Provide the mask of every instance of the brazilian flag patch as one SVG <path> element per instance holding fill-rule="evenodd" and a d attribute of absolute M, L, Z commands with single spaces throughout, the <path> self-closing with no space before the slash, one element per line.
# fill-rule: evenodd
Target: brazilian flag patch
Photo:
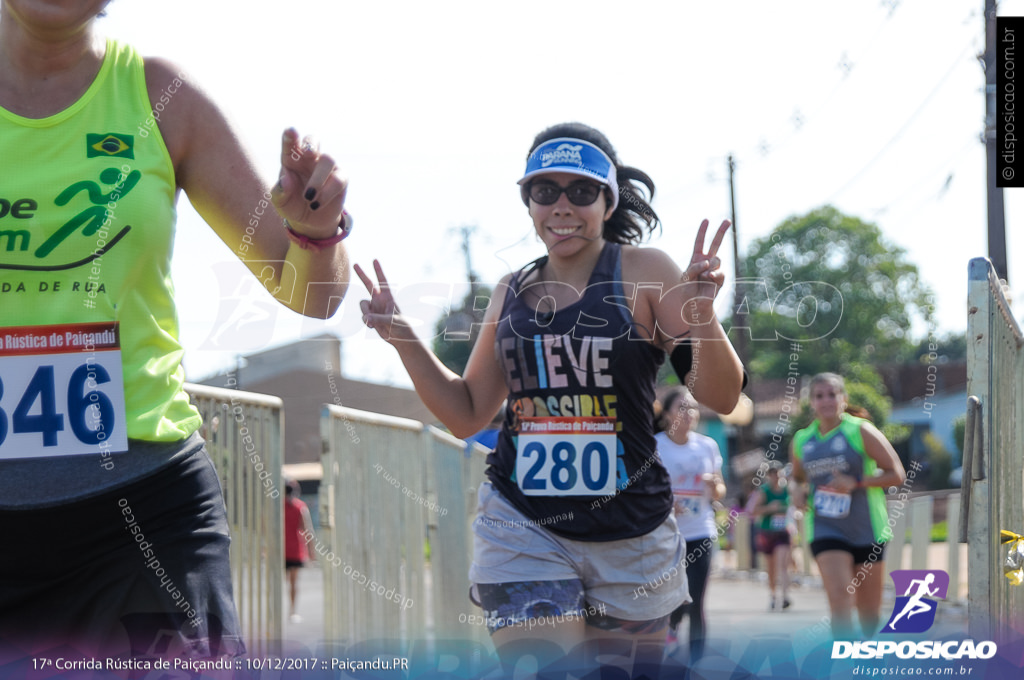
<path fill-rule="evenodd" d="M 87 147 L 87 158 L 98 157 L 116 157 L 134 159 L 134 136 L 116 133 L 107 133 L 103 134 L 87 133 L 86 143 Z"/>

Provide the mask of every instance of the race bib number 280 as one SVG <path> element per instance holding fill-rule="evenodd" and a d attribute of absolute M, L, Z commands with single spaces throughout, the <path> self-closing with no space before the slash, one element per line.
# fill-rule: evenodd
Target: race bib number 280
<path fill-rule="evenodd" d="M 127 435 L 122 367 L 117 323 L 99 323 L 22 327 L 0 329 L 0 458 L 9 459 L 127 451 Z"/>
<path fill-rule="evenodd" d="M 615 492 L 617 443 L 614 418 L 596 417 L 549 417 L 545 418 L 521 418 L 520 423 L 516 467 L 516 478 L 523 494 L 533 496 L 606 496 Z"/>

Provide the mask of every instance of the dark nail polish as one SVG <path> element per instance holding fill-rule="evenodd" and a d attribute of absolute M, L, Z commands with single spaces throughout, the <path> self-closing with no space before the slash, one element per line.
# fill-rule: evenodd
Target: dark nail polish
<path fill-rule="evenodd" d="M 310 186 L 305 192 L 304 196 L 307 201 L 312 199 L 316 194 L 316 190 Z"/>
<path fill-rule="evenodd" d="M 313 201 L 310 205 L 310 209 L 315 211 L 316 210 L 320 207 L 320 205 L 318 201 Z"/>

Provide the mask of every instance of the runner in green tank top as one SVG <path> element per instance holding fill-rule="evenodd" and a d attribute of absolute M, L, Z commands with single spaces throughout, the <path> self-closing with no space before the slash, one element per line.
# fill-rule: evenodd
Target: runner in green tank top
<path fill-rule="evenodd" d="M 838 639 L 848 639 L 855 635 L 851 613 L 856 608 L 863 634 L 870 637 L 878 630 L 884 574 L 884 543 L 892 535 L 885 509 L 884 488 L 901 486 L 905 479 L 904 469 L 891 444 L 870 422 L 845 413 L 847 398 L 843 377 L 830 373 L 815 375 L 810 384 L 810 403 L 817 420 L 795 434 L 791 454 L 794 479 L 809 482 L 810 490 L 807 526 L 808 537 L 830 604 L 833 635 Z"/>
<path fill-rule="evenodd" d="M 788 594 L 791 537 L 787 525 L 790 496 L 788 488 L 782 484 L 780 474 L 781 465 L 776 460 L 768 467 L 764 483 L 756 493 L 757 498 L 754 502 L 753 515 L 760 518 L 756 539 L 758 552 L 762 553 L 765 557 L 770 595 L 769 609 L 774 610 L 784 610 L 791 606 Z"/>
<path fill-rule="evenodd" d="M 0 0 L 0 284 L 4 341 L 0 349 L 0 534 L 5 542 L 0 567 L 0 667 L 24 667 L 33 651 L 61 649 L 71 658 L 112 658 L 136 654 L 211 658 L 243 654 L 242 632 L 232 597 L 228 525 L 220 483 L 198 431 L 202 422 L 186 393 L 171 270 L 177 200 L 182 190 L 198 213 L 279 302 L 306 316 L 325 318 L 334 313 L 347 289 L 349 270 L 343 239 L 350 225 L 342 209 L 346 187 L 332 159 L 288 130 L 270 146 L 282 159 L 271 189 L 221 111 L 183 70 L 161 59 L 144 59 L 130 46 L 100 37 L 95 22 L 109 0 L 62 1 Z M 301 107 L 301 93 L 289 83 L 275 83 L 259 95 L 291 98 Z M 281 55 L 302 67 L 301 56 L 282 46 Z"/>

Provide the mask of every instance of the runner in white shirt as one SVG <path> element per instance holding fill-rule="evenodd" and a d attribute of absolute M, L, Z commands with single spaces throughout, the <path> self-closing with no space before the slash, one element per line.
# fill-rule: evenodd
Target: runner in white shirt
<path fill-rule="evenodd" d="M 665 430 L 655 435 L 660 457 L 670 476 L 674 499 L 674 509 L 679 530 L 686 543 L 685 565 L 692 603 L 682 605 L 671 614 L 667 639 L 667 651 L 671 653 L 677 644 L 677 627 L 686 612 L 690 618 L 690 660 L 695 660 L 702 655 L 705 633 L 704 597 L 717 531 L 712 502 L 722 499 L 726 490 L 722 474 L 723 460 L 718 446 L 714 439 L 693 431 L 699 421 L 698 403 L 686 387 L 680 387 L 666 395 L 660 425 Z"/>

